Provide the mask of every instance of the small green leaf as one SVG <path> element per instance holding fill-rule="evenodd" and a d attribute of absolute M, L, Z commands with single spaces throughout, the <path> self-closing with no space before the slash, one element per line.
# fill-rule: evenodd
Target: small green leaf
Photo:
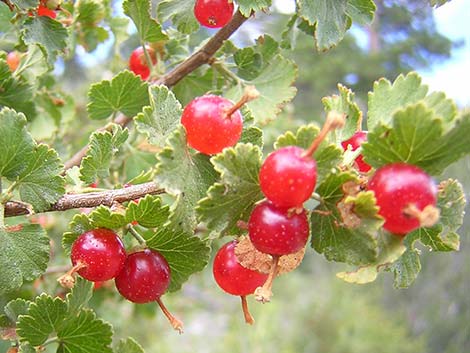
<path fill-rule="evenodd" d="M 147 246 L 156 250 L 164 256 L 170 266 L 171 272 L 171 281 L 168 291 L 172 292 L 180 289 L 182 285 L 192 274 L 200 271 L 205 268 L 209 260 L 210 254 L 210 248 L 201 239 L 183 231 L 175 230 L 167 227 L 165 228 L 160 228 L 156 233 L 148 232 L 143 236 L 147 239 Z"/>
<path fill-rule="evenodd" d="M 402 239 L 399 237 L 384 232 L 378 236 L 378 253 L 377 260 L 368 265 L 362 266 L 351 272 L 343 272 L 337 273 L 337 277 L 345 281 L 350 283 L 363 284 L 375 281 L 381 269 L 396 261 L 406 250 L 406 248 L 402 243 Z"/>
<path fill-rule="evenodd" d="M 169 213 L 169 207 L 166 205 L 162 205 L 161 199 L 159 197 L 150 195 L 146 195 L 145 198 L 140 199 L 137 203 L 131 202 L 128 204 L 125 217 L 127 223 L 131 223 L 132 221 L 136 221 L 142 226 L 148 228 L 155 228 L 164 225 L 168 221 Z"/>
<path fill-rule="evenodd" d="M 82 160 L 80 168 L 80 178 L 84 183 L 89 184 L 94 182 L 98 179 L 106 179 L 109 175 L 109 169 L 114 156 L 125 141 L 127 140 L 129 133 L 127 129 L 123 130 L 121 126 L 117 125 L 113 125 L 113 129 L 112 133 L 108 131 L 100 132 L 95 132 L 91 135 L 90 140 L 89 147 L 85 156 Z"/>
<path fill-rule="evenodd" d="M 0 107 L 3 106 L 11 108 L 26 115 L 31 118 L 35 116 L 35 108 L 33 102 L 32 103 L 34 87 L 20 77 L 17 77 L 11 72 L 9 67 L 5 60 L 0 60 Z"/>
<path fill-rule="evenodd" d="M 341 129 L 335 129 L 336 142 L 340 142 L 349 139 L 357 130 L 359 121 L 362 120 L 362 114 L 357 103 L 354 102 L 354 93 L 346 87 L 340 84 L 338 84 L 339 95 L 335 95 L 323 98 L 322 102 L 327 113 L 334 112 L 345 114 L 346 118 L 346 125 Z"/>
<path fill-rule="evenodd" d="M 143 349 L 140 344 L 133 339 L 133 338 L 130 337 L 125 340 L 124 339 L 120 341 L 115 351 L 117 353 L 145 353 Z"/>
<path fill-rule="evenodd" d="M 83 307 L 87 306 L 88 302 L 92 298 L 93 288 L 93 282 L 88 281 L 80 277 L 78 277 L 71 292 L 67 294 L 66 299 L 68 311 L 68 315 L 76 315 Z"/>
<path fill-rule="evenodd" d="M 260 92 L 260 96 L 256 99 L 246 104 L 246 106 L 252 114 L 256 123 L 265 123 L 274 119 L 281 109 L 284 104 L 292 100 L 296 93 L 296 88 L 292 86 L 297 74 L 297 70 L 294 63 L 278 54 L 271 58 L 266 66 L 262 69 L 257 77 L 251 80 L 240 80 L 237 85 L 231 88 L 226 94 L 227 98 L 237 101 L 242 97 L 245 87 L 249 85 L 254 86 Z"/>
<path fill-rule="evenodd" d="M 67 45 L 68 32 L 64 26 L 59 22 L 52 19 L 46 16 L 35 16 L 25 21 L 22 34 L 22 38 L 25 44 L 29 45 L 33 44 L 37 44 L 41 46 L 45 52 L 48 61 L 51 65 L 54 63 L 57 53 L 64 50 Z"/>
<path fill-rule="evenodd" d="M 21 342 L 26 342 L 34 346 L 42 345 L 53 332 L 62 324 L 67 312 L 67 305 L 62 299 L 58 298 L 54 299 L 46 294 L 42 294 L 30 305 L 27 314 L 19 317 L 17 328 L 17 333 Z"/>
<path fill-rule="evenodd" d="M 139 132 L 146 134 L 150 143 L 159 146 L 163 146 L 167 138 L 175 128 L 179 125 L 181 117 L 182 109 L 181 105 L 171 91 L 165 86 L 152 86 L 150 89 L 150 106 L 144 108 L 143 112 L 138 114 L 135 118 L 136 126 Z"/>
<path fill-rule="evenodd" d="M 80 235 L 84 233 L 89 230 L 94 228 L 91 221 L 88 216 L 82 213 L 74 215 L 71 222 L 70 221 L 69 226 L 70 231 L 65 233 L 62 238 L 62 246 L 67 254 L 68 256 L 70 253 L 71 247 L 73 243 L 78 237 Z"/>
<path fill-rule="evenodd" d="M 250 17 L 252 12 L 257 12 L 263 10 L 267 10 L 271 5 L 272 1 L 270 0 L 238 0 L 237 3 L 239 7 L 239 11 L 246 17 Z"/>
<path fill-rule="evenodd" d="M 330 174 L 322 184 L 315 190 L 322 198 L 320 205 L 312 212 L 311 219 L 312 239 L 312 246 L 318 253 L 323 253 L 329 261 L 345 262 L 349 264 L 360 265 L 367 265 L 377 261 L 377 232 L 383 224 L 383 220 L 377 213 L 378 209 L 375 205 L 375 199 L 371 192 L 361 192 L 355 196 L 345 196 L 342 186 L 347 182 L 357 182 L 356 176 L 351 173 Z M 338 203 L 342 200 L 346 205 L 350 204 L 351 209 L 347 215 L 348 219 L 344 219 L 338 208 Z M 357 220 L 357 224 L 352 225 L 348 224 L 350 216 Z M 360 215 L 355 212 L 356 208 L 362 211 Z"/>
<path fill-rule="evenodd" d="M 81 27 L 90 28 L 96 28 L 98 23 L 102 21 L 106 14 L 106 9 L 102 1 L 96 0 L 82 0 L 77 2 L 75 6 L 75 10 L 74 15 L 76 16 L 75 21 L 80 24 Z"/>
<path fill-rule="evenodd" d="M 33 153 L 35 142 L 26 130 L 25 126 L 27 122 L 24 115 L 8 108 L 3 108 L 0 112 L 0 136 L 2 136 L 0 143 L 0 176 L 5 177 L 11 180 L 15 178 L 25 170 L 26 166 L 24 162 L 26 160 L 30 160 Z"/>
<path fill-rule="evenodd" d="M 194 10 L 195 0 L 163 0 L 158 4 L 157 11 L 158 17 L 161 23 L 163 23 L 170 19 L 176 27 L 179 32 L 186 34 L 190 34 L 198 30 L 199 26 L 198 22 L 194 16 Z"/>
<path fill-rule="evenodd" d="M 21 200 L 32 205 L 35 211 L 40 212 L 48 209 L 50 205 L 54 203 L 65 193 L 64 180 L 60 175 L 63 167 L 56 151 L 43 144 L 39 144 L 35 149 L 29 160 L 22 160 L 26 167 L 21 173 L 16 180 Z"/>
<path fill-rule="evenodd" d="M 324 141 L 320 145 L 313 156 L 317 164 L 317 185 L 319 185 L 332 171 L 340 162 L 342 154 L 342 150 L 337 145 Z M 275 143 L 275 149 L 288 146 L 298 146 L 307 150 L 320 131 L 318 127 L 311 125 L 306 126 L 303 126 L 298 129 L 295 135 L 289 131 L 279 137 Z"/>
<path fill-rule="evenodd" d="M 172 219 L 178 224 L 188 233 L 192 232 L 196 224 L 195 206 L 200 199 L 206 195 L 207 189 L 215 182 L 216 174 L 209 160 L 209 156 L 197 153 L 195 154 L 190 153 L 187 146 L 184 128 L 180 126 L 169 136 L 167 145 L 157 156 L 158 160 L 156 178 L 156 183 L 162 187 L 170 194 L 178 198 L 172 209 Z M 178 216 L 175 220 L 175 214 Z"/>
<path fill-rule="evenodd" d="M 199 219 L 207 224 L 212 236 L 221 236 L 229 234 L 240 234 L 241 230 L 237 226 L 237 221 L 242 220 L 247 221 L 256 202 L 263 198 L 259 185 L 258 175 L 261 164 L 261 153 L 260 148 L 251 144 L 243 144 L 239 143 L 233 148 L 227 148 L 220 154 L 212 158 L 211 161 L 215 168 L 220 174 L 220 181 L 211 186 L 207 193 L 207 197 L 199 201 L 197 208 Z"/>
<path fill-rule="evenodd" d="M 376 8 L 373 0 L 318 0 L 314 1 L 304 0 L 297 0 L 298 15 L 307 21 L 312 26 L 314 26 L 314 33 L 317 49 L 323 51 L 327 50 L 336 45 L 344 36 L 346 32 L 351 26 L 353 20 L 361 24 L 369 24 L 372 20 Z"/>
<path fill-rule="evenodd" d="M 145 1 L 129 0 L 124 0 L 123 5 L 124 13 L 132 19 L 137 28 L 141 41 L 148 42 L 155 42 L 163 40 L 168 39 L 168 38 L 162 31 L 161 25 L 154 20 L 150 15 L 151 11 L 151 3 L 149 0 Z"/>
<path fill-rule="evenodd" d="M 113 353 L 110 347 L 112 340 L 112 326 L 98 318 L 97 320 L 95 313 L 90 310 L 82 309 L 77 316 L 69 316 L 60 327 L 57 331 L 58 339 L 60 343 L 57 352 L 64 353 L 72 352 L 75 353 Z"/>
<path fill-rule="evenodd" d="M 126 218 L 124 214 L 118 212 L 114 212 L 108 207 L 101 205 L 88 214 L 88 217 L 91 223 L 94 228 L 99 228 L 116 229 L 122 227 L 127 224 Z"/>
<path fill-rule="evenodd" d="M 410 286 L 414 281 L 417 277 L 421 269 L 421 264 L 419 258 L 419 254 L 418 250 L 408 248 L 399 259 L 387 268 L 394 274 L 394 284 L 395 288 L 406 288 Z"/>
<path fill-rule="evenodd" d="M 106 80 L 92 85 L 88 93 L 89 102 L 87 106 L 87 110 L 89 114 L 90 119 L 97 120 L 105 119 L 120 112 L 129 117 L 133 117 L 141 111 L 143 107 L 149 105 L 148 84 L 126 69 L 120 73 L 110 81 Z"/>
<path fill-rule="evenodd" d="M 19 224 L 14 226 L 5 228 L 0 226 L 0 254 L 2 254 L 0 261 L 0 266 L 2 270 L 0 274 L 0 294 L 8 292 L 21 286 L 24 280 L 29 281 L 36 279 L 45 272 L 49 258 L 49 239 L 44 231 L 39 225 L 33 224 Z"/>
<path fill-rule="evenodd" d="M 263 134 L 262 130 L 255 126 L 251 126 L 243 129 L 242 134 L 240 138 L 239 143 L 250 143 L 261 148 L 263 147 L 264 143 L 263 138 Z"/>
<path fill-rule="evenodd" d="M 27 313 L 29 306 L 32 302 L 19 298 L 16 299 L 11 301 L 5 306 L 4 310 L 5 314 L 12 324 L 15 325 L 18 320 L 19 315 L 24 315 Z"/>
<path fill-rule="evenodd" d="M 395 162 L 403 162 L 417 165 L 431 175 L 439 175 L 449 165 L 470 152 L 470 144 L 466 142 L 470 132 L 470 113 L 462 115 L 453 122 L 453 127 L 444 135 L 442 120 L 435 115 L 434 111 L 429 109 L 421 103 L 419 103 L 396 112 L 393 117 L 392 126 L 377 125 L 374 130 L 368 134 L 368 142 L 362 145 L 365 161 L 376 168 Z"/>

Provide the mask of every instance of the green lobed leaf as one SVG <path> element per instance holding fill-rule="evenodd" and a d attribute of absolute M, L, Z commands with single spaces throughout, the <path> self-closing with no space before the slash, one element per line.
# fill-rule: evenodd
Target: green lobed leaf
<path fill-rule="evenodd" d="M 378 255 L 376 261 L 370 264 L 360 267 L 353 271 L 347 272 L 340 272 L 336 274 L 337 277 L 349 283 L 364 284 L 375 281 L 380 271 L 388 265 L 393 263 L 406 251 L 406 247 L 402 243 L 402 239 L 399 237 L 386 232 L 381 232 L 378 237 Z"/>
<path fill-rule="evenodd" d="M 95 313 L 90 310 L 86 309 L 80 311 L 77 316 L 67 318 L 57 331 L 58 339 L 60 343 L 57 352 L 64 353 L 72 352 L 75 353 L 112 353 L 112 349 L 110 347 L 112 340 L 112 330 L 111 325 L 98 318 L 97 320 Z"/>
<path fill-rule="evenodd" d="M 418 166 L 431 175 L 438 175 L 449 165 L 470 152 L 470 144 L 466 142 L 470 131 L 470 113 L 463 114 L 453 122 L 453 127 L 444 133 L 442 119 L 436 116 L 433 110 L 428 109 L 424 104 L 418 103 L 396 112 L 393 117 L 392 126 L 380 125 L 376 126 L 368 135 L 368 142 L 362 145 L 365 161 L 376 168 L 395 162 L 403 162 L 413 164 Z"/>
<path fill-rule="evenodd" d="M 150 101 L 150 106 L 144 108 L 143 112 L 139 113 L 134 119 L 138 131 L 147 135 L 150 143 L 159 146 L 163 146 L 166 140 L 173 130 L 179 125 L 181 117 L 182 111 L 181 105 L 172 92 L 165 86 L 152 86 L 149 91 Z"/>
<path fill-rule="evenodd" d="M 22 173 L 26 167 L 24 161 L 31 159 L 35 143 L 30 135 L 25 128 L 27 121 L 24 115 L 8 108 L 3 108 L 0 112 L 0 136 L 2 136 L 0 143 L 0 176 L 12 180 Z"/>
<path fill-rule="evenodd" d="M 98 28 L 97 25 L 105 18 L 106 9 L 102 1 L 96 0 L 81 0 L 75 4 L 75 9 L 74 13 L 75 17 L 75 22 L 79 23 L 83 31 L 84 27 L 85 29 L 94 28 Z"/>
<path fill-rule="evenodd" d="M 210 187 L 205 198 L 200 200 L 196 209 L 198 214 L 199 220 L 206 223 L 211 232 L 211 236 L 222 236 L 230 234 L 239 234 L 243 231 L 237 227 L 238 220 L 248 221 L 250 215 L 255 203 L 263 198 L 259 185 L 258 175 L 261 164 L 261 151 L 259 147 L 251 144 L 245 144 L 239 143 L 235 147 L 226 149 L 219 155 L 212 157 L 211 161 L 216 171 L 220 172 L 220 181 Z"/>
<path fill-rule="evenodd" d="M 36 16 L 26 20 L 23 27 L 22 36 L 24 43 L 28 45 L 37 44 L 43 49 L 48 61 L 52 66 L 54 63 L 57 53 L 63 51 L 67 47 L 68 31 L 61 23 L 46 16 Z M 55 35 L 51 35 L 52 32 Z"/>
<path fill-rule="evenodd" d="M 227 98 L 237 101 L 242 97 L 246 86 L 255 86 L 260 93 L 258 98 L 246 104 L 246 106 L 253 116 L 256 123 L 261 124 L 273 120 L 280 111 L 283 105 L 292 100 L 296 93 L 296 88 L 292 86 L 297 74 L 297 70 L 294 63 L 278 54 L 271 58 L 266 66 L 262 69 L 257 77 L 250 80 L 241 80 L 226 93 Z"/>
<path fill-rule="evenodd" d="M 163 0 L 158 4 L 157 11 L 158 17 L 161 24 L 171 19 L 174 25 L 180 33 L 190 34 L 198 30 L 199 26 L 198 22 L 194 16 L 194 8 L 195 0 Z"/>
<path fill-rule="evenodd" d="M 345 196 L 342 186 L 347 182 L 357 182 L 357 177 L 351 173 L 343 172 L 329 175 L 324 182 L 320 184 L 316 191 L 322 198 L 320 205 L 312 212 L 311 219 L 312 239 L 312 247 L 318 252 L 324 254 L 329 261 L 343 262 L 356 265 L 367 265 L 377 261 L 377 233 L 384 221 L 377 213 L 378 209 L 375 205 L 375 199 L 371 192 L 361 192 L 355 196 Z M 346 204 L 352 204 L 352 209 L 348 215 L 352 217 L 359 217 L 359 223 L 354 226 L 347 225 L 337 207 L 341 199 Z M 362 210 L 361 215 L 354 212 L 356 208 Z"/>
<path fill-rule="evenodd" d="M 4 310 L 5 314 L 12 324 L 15 325 L 18 320 L 18 317 L 27 313 L 29 306 L 32 302 L 25 300 L 21 298 L 17 298 L 17 299 L 11 301 L 5 306 Z"/>
<path fill-rule="evenodd" d="M 340 162 L 342 154 L 342 150 L 337 145 L 330 143 L 325 139 L 320 145 L 313 156 L 317 164 L 317 185 L 319 185 L 332 171 Z M 320 131 L 320 129 L 313 125 L 306 125 L 308 126 L 303 126 L 298 129 L 295 135 L 289 131 L 283 135 L 279 136 L 275 143 L 275 148 L 278 149 L 282 147 L 291 146 L 293 145 L 308 149 L 311 144 Z"/>
<path fill-rule="evenodd" d="M 263 134 L 262 130 L 255 126 L 251 126 L 249 127 L 244 127 L 242 134 L 240 138 L 239 143 L 250 143 L 261 148 L 263 147 L 264 143 L 263 138 Z"/>
<path fill-rule="evenodd" d="M 0 107 L 4 106 L 9 107 L 30 117 L 35 116 L 35 108 L 33 102 L 33 86 L 21 78 L 14 76 L 5 60 L 0 60 Z"/>
<path fill-rule="evenodd" d="M 162 226 L 167 222 L 169 215 L 169 207 L 166 205 L 162 205 L 162 201 L 158 196 L 147 195 L 136 203 L 134 202 L 130 202 L 127 207 L 125 218 L 126 222 L 129 223 L 136 221 L 142 226 L 148 228 L 154 228 Z"/>
<path fill-rule="evenodd" d="M 334 133 L 336 138 L 336 142 L 340 142 L 349 139 L 357 131 L 359 122 L 362 120 L 362 114 L 357 103 L 354 102 L 354 93 L 348 88 L 340 84 L 338 84 L 339 95 L 334 95 L 322 98 L 322 102 L 325 108 L 326 113 L 335 112 L 345 114 L 346 118 L 346 125 L 341 129 L 336 129 Z"/>
<path fill-rule="evenodd" d="M 267 10 L 271 5 L 272 1 L 270 0 L 238 0 L 237 3 L 239 7 L 239 11 L 246 17 L 250 17 L 252 13 L 252 12 L 256 12 L 264 10 Z"/>
<path fill-rule="evenodd" d="M 13 14 L 5 3 L 0 3 L 0 32 L 8 32 L 11 28 L 12 30 L 13 26 L 11 22 L 10 22 L 13 17 Z"/>
<path fill-rule="evenodd" d="M 32 155 L 28 159 L 22 160 L 26 167 L 17 178 L 16 182 L 20 194 L 21 200 L 32 205 L 35 212 L 40 212 L 48 209 L 50 205 L 54 203 L 65 193 L 64 178 L 60 176 L 63 166 L 56 151 L 43 144 L 39 144 L 35 149 Z"/>
<path fill-rule="evenodd" d="M 399 259 L 386 269 L 390 271 L 394 274 L 394 284 L 395 288 L 406 288 L 410 286 L 414 281 L 417 277 L 421 269 L 421 264 L 419 258 L 419 251 L 416 249 L 412 249 L 408 248 Z"/>
<path fill-rule="evenodd" d="M 118 125 L 113 125 L 112 133 L 108 131 L 99 131 L 92 134 L 90 138 L 89 147 L 85 156 L 82 160 L 80 168 L 80 179 L 85 183 L 89 184 L 94 182 L 98 179 L 106 179 L 109 175 L 109 169 L 113 158 L 123 144 L 127 139 L 129 134 L 128 130 Z"/>
<path fill-rule="evenodd" d="M 157 229 L 156 233 L 151 232 L 147 232 L 144 236 L 147 240 L 148 247 L 158 251 L 167 261 L 170 267 L 171 273 L 171 281 L 168 290 L 170 292 L 179 290 L 184 282 L 194 273 L 198 272 L 205 268 L 210 258 L 210 248 L 199 237 L 192 236 L 192 232 L 189 233 L 169 227 Z"/>
<path fill-rule="evenodd" d="M 20 287 L 24 281 L 31 281 L 37 278 L 45 272 L 49 259 L 49 239 L 43 229 L 38 224 L 19 224 L 11 227 L 0 227 L 0 252 L 2 255 L 0 259 L 0 266 L 2 270 L 0 274 L 0 295 Z"/>
<path fill-rule="evenodd" d="M 115 351 L 115 353 L 145 353 L 141 345 L 132 338 L 130 336 L 129 338 L 121 340 Z"/>
<path fill-rule="evenodd" d="M 297 0 L 297 11 L 299 16 L 307 21 L 314 29 L 314 35 L 316 42 L 317 49 L 324 51 L 329 49 L 337 44 L 344 36 L 346 32 L 351 26 L 353 20 L 361 24 L 368 24 L 372 21 L 374 13 L 376 9 L 374 2 L 371 0 L 318 0 L 314 1 L 308 0 Z"/>
<path fill-rule="evenodd" d="M 137 0 L 124 0 L 123 5 L 124 13 L 132 19 L 137 28 L 141 41 L 150 42 L 155 42 L 168 39 L 168 36 L 163 32 L 160 24 L 154 20 L 151 16 L 151 3 L 149 0 L 145 1 Z"/>
<path fill-rule="evenodd" d="M 143 107 L 149 105 L 148 87 L 148 83 L 143 81 L 128 70 L 124 70 L 114 77 L 111 81 L 105 80 L 92 85 L 88 93 L 89 102 L 87 106 L 87 110 L 89 114 L 90 119 L 97 120 L 105 119 L 120 112 L 129 117 L 133 117 L 141 111 Z"/>
<path fill-rule="evenodd" d="M 194 154 L 189 151 L 186 140 L 184 127 L 180 126 L 168 137 L 167 146 L 157 155 L 158 165 L 157 163 L 156 183 L 162 187 L 170 194 L 178 198 L 172 208 L 172 212 L 171 219 L 179 226 L 188 233 L 192 232 L 196 225 L 196 218 L 195 207 L 198 201 L 206 195 L 207 189 L 215 182 L 216 174 L 208 156 L 198 153 Z"/>
<path fill-rule="evenodd" d="M 64 233 L 62 239 L 62 245 L 67 255 L 70 255 L 71 247 L 73 243 L 78 237 L 80 235 L 89 230 L 94 228 L 93 224 L 86 214 L 81 213 L 74 216 L 69 224 L 69 231 Z"/>
<path fill-rule="evenodd" d="M 411 72 L 405 76 L 400 74 L 393 83 L 385 79 L 380 79 L 374 83 L 373 91 L 369 92 L 368 101 L 368 113 L 367 124 L 369 130 L 373 130 L 376 126 L 383 125 L 388 125 L 393 121 L 393 117 L 396 111 L 404 109 L 406 106 L 415 104 L 421 101 L 429 108 L 435 110 L 436 114 L 442 118 L 444 122 L 452 122 L 456 116 L 457 111 L 455 105 L 451 100 L 447 99 L 443 93 L 432 93 L 428 95 L 428 87 L 422 84 L 421 78 L 416 72 Z"/>
<path fill-rule="evenodd" d="M 80 277 L 78 277 L 70 293 L 67 294 L 66 298 L 68 315 L 76 315 L 82 308 L 86 307 L 89 301 L 92 297 L 94 283 L 90 281 L 88 281 Z"/>
<path fill-rule="evenodd" d="M 30 304 L 27 314 L 19 317 L 17 328 L 17 333 L 21 342 L 25 342 L 35 346 L 42 345 L 55 330 L 62 324 L 67 312 L 67 304 L 61 299 L 57 297 L 54 299 L 46 294 L 43 294 L 36 298 L 34 302 Z"/>
<path fill-rule="evenodd" d="M 16 71 L 16 75 L 18 75 L 25 79 L 33 85 L 34 85 L 37 79 L 44 74 L 49 71 L 50 67 L 39 45 L 30 45 L 26 53 L 24 54 Z"/>

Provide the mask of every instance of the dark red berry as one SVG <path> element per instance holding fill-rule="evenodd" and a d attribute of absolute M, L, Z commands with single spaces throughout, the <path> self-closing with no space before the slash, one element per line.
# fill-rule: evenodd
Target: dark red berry
<path fill-rule="evenodd" d="M 116 233 L 109 229 L 101 228 L 88 231 L 79 236 L 72 245 L 71 254 L 71 259 L 74 266 L 80 263 L 84 266 L 77 271 L 83 278 L 92 281 L 105 281 L 116 277 L 123 267 L 126 259 L 126 253 L 122 241 Z"/>
<path fill-rule="evenodd" d="M 160 296 L 164 294 L 168 287 L 170 282 L 170 268 L 165 258 L 158 252 L 154 250 L 146 249 L 146 250 L 130 254 L 127 258 L 123 269 L 115 279 L 116 286 L 120 294 L 127 299 L 135 303 L 146 303 L 156 301 Z"/>
<path fill-rule="evenodd" d="M 131 71 L 135 74 L 140 76 L 145 81 L 150 75 L 150 69 L 147 62 L 143 47 L 142 46 L 135 49 L 132 53 L 129 60 L 129 67 Z M 146 48 L 149 55 L 152 61 L 154 66 L 157 62 L 156 54 L 153 48 L 147 46 Z"/>
<path fill-rule="evenodd" d="M 231 20 L 233 13 L 234 9 L 234 5 L 232 0 L 196 0 L 194 8 L 194 14 L 196 18 L 200 24 L 206 27 L 213 28 L 220 28 L 224 26 Z"/>
<path fill-rule="evenodd" d="M 306 244 L 309 234 L 309 226 L 305 210 L 298 214 L 294 212 L 290 212 L 287 208 L 280 208 L 268 201 L 264 201 L 256 206 L 251 214 L 248 225 L 250 238 L 255 248 L 264 253 L 275 255 L 284 255 L 294 253 L 302 249 Z"/>
<path fill-rule="evenodd" d="M 351 150 L 354 151 L 358 149 L 362 144 L 363 143 L 367 141 L 367 132 L 365 131 L 357 131 L 352 137 L 347 140 L 346 140 L 341 143 L 342 146 L 345 151 L 348 149 L 348 146 L 351 146 Z M 361 172 L 367 172 L 371 169 L 370 165 L 363 161 L 363 157 L 364 156 L 360 155 L 355 159 L 356 166 L 357 164 L 357 169 Z"/>
<path fill-rule="evenodd" d="M 221 152 L 224 148 L 232 146 L 236 144 L 240 138 L 243 126 L 242 115 L 238 109 L 229 116 L 226 112 L 235 105 L 229 100 L 219 96 L 211 95 L 206 95 L 193 99 L 185 108 L 182 115 L 181 122 L 185 128 L 187 140 L 189 145 L 200 152 L 205 154 L 212 155 Z"/>
<path fill-rule="evenodd" d="M 238 261 L 235 254 L 236 241 L 232 241 L 220 248 L 215 257 L 213 267 L 213 276 L 219 286 L 227 293 L 238 296 L 245 296 L 254 293 L 255 289 L 263 285 L 269 275 L 248 269 L 242 266 Z"/>
<path fill-rule="evenodd" d="M 368 184 L 368 189 L 374 191 L 378 206 L 380 207 L 379 213 L 385 220 L 383 227 L 388 231 L 400 235 L 404 235 L 420 227 L 421 221 L 416 217 L 411 215 L 414 209 L 422 212 L 427 206 L 436 206 L 437 198 L 437 188 L 432 178 L 419 168 L 413 165 L 402 163 L 393 163 L 385 166 L 377 170 L 371 179 Z"/>
<path fill-rule="evenodd" d="M 305 150 L 299 147 L 293 146 L 287 146 L 279 149 L 271 153 L 264 162 L 260 170 L 259 178 L 261 190 L 270 201 L 277 206 L 285 208 L 297 207 L 301 207 L 304 202 L 309 199 L 313 192 L 316 184 L 317 174 L 316 162 L 312 157 L 304 156 Z"/>

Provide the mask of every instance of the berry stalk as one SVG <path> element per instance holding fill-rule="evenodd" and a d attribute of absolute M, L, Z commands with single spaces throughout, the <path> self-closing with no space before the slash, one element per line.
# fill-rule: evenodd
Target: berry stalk
<path fill-rule="evenodd" d="M 156 300 L 161 310 L 168 320 L 172 326 L 178 333 L 182 334 L 184 331 L 184 326 L 182 321 L 178 319 L 174 316 L 171 313 L 166 307 L 162 301 L 160 297 Z"/>
<path fill-rule="evenodd" d="M 259 91 L 253 86 L 247 86 L 244 91 L 244 93 L 240 100 L 225 112 L 225 116 L 228 118 L 245 104 L 259 97 L 260 95 Z"/>
<path fill-rule="evenodd" d="M 253 325 L 255 321 L 249 310 L 248 304 L 246 296 L 242 295 L 241 297 L 240 295 L 241 300 L 243 315 L 244 313 L 245 322 L 250 325 Z"/>
<path fill-rule="evenodd" d="M 277 277 L 279 269 L 279 260 L 280 256 L 273 255 L 271 271 L 270 272 L 268 278 L 262 287 L 258 287 L 255 291 L 254 295 L 256 300 L 262 302 L 263 304 L 269 302 L 272 296 L 272 287 L 274 279 Z"/>

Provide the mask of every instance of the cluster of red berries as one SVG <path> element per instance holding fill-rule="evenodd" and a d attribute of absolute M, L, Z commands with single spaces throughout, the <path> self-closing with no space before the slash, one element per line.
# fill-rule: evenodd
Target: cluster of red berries
<path fill-rule="evenodd" d="M 76 272 L 86 279 L 96 283 L 114 279 L 116 287 L 121 295 L 132 302 L 137 303 L 157 302 L 172 325 L 177 330 L 182 332 L 183 327 L 181 322 L 169 313 L 160 298 L 166 291 L 169 285 L 171 276 L 170 268 L 166 260 L 159 252 L 149 249 L 127 254 L 120 238 L 113 230 L 101 228 L 88 231 L 80 235 L 72 245 L 71 258 L 74 268 L 58 280 L 69 287 L 73 279 L 72 275 Z"/>

